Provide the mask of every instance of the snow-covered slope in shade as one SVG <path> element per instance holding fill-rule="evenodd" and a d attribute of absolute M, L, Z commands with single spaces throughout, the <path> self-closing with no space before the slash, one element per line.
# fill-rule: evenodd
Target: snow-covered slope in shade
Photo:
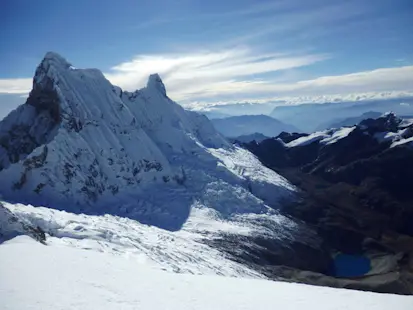
<path fill-rule="evenodd" d="M 33 89 L 26 103 L 13 112 L 0 123 L 0 193 L 6 200 L 44 206 L 76 212 L 119 214 L 134 218 L 143 222 L 171 229 L 178 229 L 187 218 L 191 208 L 196 203 L 204 204 L 228 215 L 237 212 L 262 213 L 271 212 L 261 199 L 271 203 L 274 208 L 281 199 L 294 197 L 295 189 L 287 181 L 265 168 L 252 156 L 247 156 L 252 160 L 242 163 L 248 168 L 253 161 L 254 171 L 262 171 L 245 177 L 241 166 L 235 170 L 225 165 L 233 158 L 238 158 L 241 150 L 230 145 L 213 127 L 206 117 L 193 112 L 186 111 L 167 97 L 165 87 L 157 74 L 151 75 L 145 88 L 134 92 L 123 91 L 118 87 L 111 85 L 98 69 L 77 69 L 56 53 L 48 53 L 37 69 L 33 82 Z M 211 198 L 218 193 L 223 197 L 236 197 L 229 206 L 215 198 Z M 270 189 L 262 196 L 253 189 L 263 187 Z M 262 174 L 269 175 L 264 180 Z"/>
<path fill-rule="evenodd" d="M 43 246 L 22 235 L 0 246 L 0 291 L 1 309 L 12 310 L 99 309 L 165 309 L 178 310 L 195 309 L 199 310 L 222 309 L 302 309 L 327 310 L 356 309 L 384 310 L 393 309 L 408 310 L 413 308 L 413 298 L 409 296 L 401 296 L 386 294 L 379 294 L 340 289 L 335 289 L 262 280 L 227 278 L 215 276 L 205 276 L 173 274 L 149 268 L 135 259 L 58 246 Z"/>

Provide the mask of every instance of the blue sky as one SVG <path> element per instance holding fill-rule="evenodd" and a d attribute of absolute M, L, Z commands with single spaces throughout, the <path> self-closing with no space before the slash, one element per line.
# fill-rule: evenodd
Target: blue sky
<path fill-rule="evenodd" d="M 264 103 L 287 97 L 292 102 L 330 100 L 334 98 L 368 98 L 376 96 L 397 96 L 413 91 L 413 0 L 276 0 L 272 1 L 240 0 L 217 1 L 181 0 L 134 1 L 130 0 L 56 0 L 2 0 L 0 6 L 0 111 L 9 109 L 20 101 L 24 102 L 24 96 L 30 89 L 30 81 L 36 66 L 47 51 L 57 51 L 77 67 L 95 67 L 101 69 L 111 82 L 129 90 L 144 86 L 148 73 L 159 72 L 172 98 L 188 107 L 199 109 L 221 104 L 250 101 Z"/>

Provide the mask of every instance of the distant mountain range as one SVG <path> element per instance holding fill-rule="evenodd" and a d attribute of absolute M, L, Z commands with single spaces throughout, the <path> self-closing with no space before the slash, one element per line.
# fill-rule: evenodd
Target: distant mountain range
<path fill-rule="evenodd" d="M 398 115 L 409 115 L 413 114 L 413 98 L 400 98 L 396 99 L 377 100 L 354 102 L 338 102 L 318 104 L 308 104 L 276 106 L 269 116 L 284 122 L 298 127 L 305 132 L 312 132 L 316 130 L 324 129 L 339 121 L 347 118 L 358 117 L 364 113 L 372 111 L 383 113 L 392 111 Z"/>
<path fill-rule="evenodd" d="M 351 126 L 359 124 L 362 120 L 366 119 L 371 118 L 375 119 L 381 116 L 383 113 L 371 111 L 363 113 L 359 116 L 352 117 L 346 118 L 340 118 L 328 121 L 328 122 L 321 124 L 317 127 L 317 130 L 323 130 L 333 128 L 339 128 L 347 126 Z"/>
<path fill-rule="evenodd" d="M 215 119 L 220 119 L 225 118 L 233 116 L 232 115 L 216 111 L 201 111 L 203 112 L 199 112 L 199 113 L 204 115 L 208 117 L 210 120 Z"/>
<path fill-rule="evenodd" d="M 269 137 L 266 136 L 260 133 L 254 133 L 252 134 L 246 135 L 242 135 L 237 137 L 231 138 L 229 138 L 231 142 L 237 143 L 236 142 L 246 143 L 254 141 L 259 142 L 269 138 Z"/>
<path fill-rule="evenodd" d="M 296 127 L 273 118 L 269 116 L 263 115 L 245 115 L 241 116 L 235 116 L 224 118 L 211 120 L 215 128 L 222 134 L 227 137 L 236 137 L 258 133 L 260 133 L 268 137 L 273 137 L 284 131 L 293 132 L 299 132 L 300 130 Z"/>

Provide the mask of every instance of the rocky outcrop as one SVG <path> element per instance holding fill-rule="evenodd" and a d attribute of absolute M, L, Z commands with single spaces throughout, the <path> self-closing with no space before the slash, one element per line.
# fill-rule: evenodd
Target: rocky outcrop
<path fill-rule="evenodd" d="M 18 235 L 27 235 L 40 242 L 45 244 L 46 240 L 46 235 L 39 227 L 35 227 L 28 223 L 27 223 L 18 217 L 0 203 L 0 243 L 1 243 Z"/>

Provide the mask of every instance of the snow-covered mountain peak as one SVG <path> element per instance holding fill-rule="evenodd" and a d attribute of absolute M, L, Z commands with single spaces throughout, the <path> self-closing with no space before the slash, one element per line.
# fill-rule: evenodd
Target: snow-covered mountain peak
<path fill-rule="evenodd" d="M 61 76 L 61 74 L 67 70 L 74 69 L 71 63 L 70 63 L 63 57 L 57 53 L 53 52 L 47 52 L 42 60 L 37 67 L 35 73 L 33 80 L 33 87 L 35 88 L 37 84 L 44 84 L 48 82 L 44 80 L 58 80 Z"/>
<path fill-rule="evenodd" d="M 267 209 L 261 199 L 275 206 L 281 198 L 293 196 L 294 188 L 287 181 L 264 167 L 250 154 L 233 147 L 217 132 L 207 118 L 196 113 L 187 111 L 167 97 L 164 84 L 157 73 L 149 77 L 147 87 L 131 93 L 111 84 L 98 69 L 77 69 L 56 53 L 48 53 L 37 68 L 33 83 L 33 88 L 26 103 L 8 115 L 0 124 L 0 194 L 8 200 L 52 207 L 79 212 L 121 213 L 145 221 L 155 221 L 153 211 L 157 208 L 172 214 L 182 222 L 188 214 L 191 204 L 207 201 L 218 209 L 224 205 L 205 196 L 219 187 L 224 195 L 236 196 L 234 203 L 226 204 L 226 214 L 242 209 L 260 213 Z"/>
<path fill-rule="evenodd" d="M 153 89 L 159 91 L 162 95 L 166 96 L 166 89 L 164 84 L 162 80 L 159 75 L 160 74 L 154 73 L 156 74 L 151 74 L 148 79 L 147 86 L 148 89 Z"/>
<path fill-rule="evenodd" d="M 53 64 L 57 66 L 65 68 L 70 68 L 68 67 L 72 66 L 66 59 L 59 54 L 55 52 L 50 52 L 52 51 L 48 52 L 47 52 L 43 59 L 41 63 L 48 63 Z"/>

